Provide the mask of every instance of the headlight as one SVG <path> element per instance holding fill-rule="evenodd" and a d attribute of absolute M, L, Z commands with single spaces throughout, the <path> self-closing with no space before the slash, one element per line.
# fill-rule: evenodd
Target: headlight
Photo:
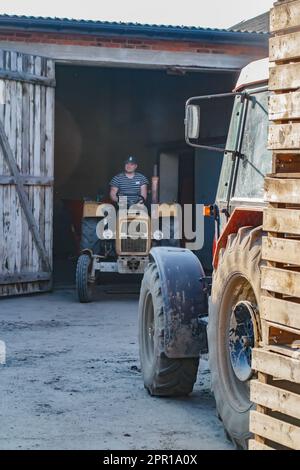
<path fill-rule="evenodd" d="M 103 239 L 107 240 L 111 240 L 113 237 L 113 231 L 109 229 L 106 229 L 104 230 L 102 235 Z"/>
<path fill-rule="evenodd" d="M 153 233 L 153 238 L 158 241 L 163 239 L 163 232 L 160 230 L 155 230 Z"/>

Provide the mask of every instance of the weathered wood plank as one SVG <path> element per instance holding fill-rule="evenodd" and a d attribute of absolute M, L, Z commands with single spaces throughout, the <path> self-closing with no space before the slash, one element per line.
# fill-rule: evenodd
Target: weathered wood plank
<path fill-rule="evenodd" d="M 29 104 L 29 115 L 28 130 L 29 134 L 28 151 L 28 173 L 34 175 L 33 153 L 34 133 L 35 114 L 34 113 L 35 108 L 34 104 L 35 98 L 35 90 L 36 86 L 32 84 L 28 84 Z M 33 246 L 34 242 L 30 231 L 27 231 L 26 236 L 24 240 L 24 266 L 28 265 L 33 270 L 33 263 L 32 256 Z M 33 56 L 29 56 L 26 62 L 26 67 L 24 66 L 24 70 L 31 74 L 35 74 L 35 61 Z M 33 206 L 33 188 L 31 185 L 27 190 L 28 196 L 31 206 Z"/>
<path fill-rule="evenodd" d="M 0 275 L 0 285 L 5 284 L 12 284 L 22 282 L 48 281 L 49 281 L 51 277 L 51 273 L 47 272 L 17 272 L 19 273 L 4 275 Z"/>
<path fill-rule="evenodd" d="M 284 355 L 293 358 L 297 358 L 297 353 L 299 356 L 299 360 L 300 358 L 300 351 L 298 347 L 297 349 L 282 344 L 278 345 L 274 343 L 269 343 L 271 344 L 265 345 L 264 343 L 263 348 L 268 351 L 275 352 L 273 353 Z M 299 336 L 300 334 L 300 329 L 299 331 Z M 277 326 L 280 327 L 280 325 Z M 300 336 L 297 337 L 300 338 Z"/>
<path fill-rule="evenodd" d="M 40 174 L 44 176 L 46 173 L 46 87 L 40 85 L 40 150 Z M 39 215 L 39 225 L 41 237 L 45 247 L 45 188 L 40 187 L 39 190 L 40 207 L 41 209 Z M 42 57 L 41 64 L 41 75 L 44 76 L 47 74 L 46 64 L 46 60 Z"/>
<path fill-rule="evenodd" d="M 54 108 L 55 104 L 55 88 L 46 88 L 46 113 L 45 134 L 46 138 L 45 157 L 45 175 L 48 177 L 53 177 L 54 171 L 54 120 L 55 112 Z M 50 263 L 52 266 L 53 238 L 53 187 L 45 188 L 45 245 L 48 252 Z M 50 77 L 55 77 L 55 65 L 53 60 L 47 60 L 47 75 Z"/>
<path fill-rule="evenodd" d="M 264 185 L 265 193 L 265 201 L 273 203 L 279 203 L 300 204 L 300 180 L 291 178 L 288 179 L 284 178 L 281 179 L 277 177 L 277 178 L 266 177 Z"/>
<path fill-rule="evenodd" d="M 263 214 L 263 229 L 266 231 L 280 233 L 286 233 L 291 234 L 300 235 L 300 212 L 299 210 L 280 208 L 268 208 L 270 207 L 264 209 Z"/>
<path fill-rule="evenodd" d="M 282 124 L 270 124 L 269 128 L 268 139 L 268 148 L 272 150 L 285 150 L 289 149 L 291 150 L 300 148 L 300 125 L 299 121 L 294 123 Z"/>
<path fill-rule="evenodd" d="M 262 296 L 261 300 L 260 309 L 260 314 L 262 319 L 270 321 L 276 323 L 285 325 L 292 328 L 300 329 L 300 304 L 281 299 L 276 298 L 267 296 Z"/>
<path fill-rule="evenodd" d="M 27 221 L 34 238 L 41 257 L 46 268 L 50 271 L 50 267 L 48 259 L 41 239 L 38 230 L 34 217 L 28 203 L 28 199 L 24 190 L 24 187 L 20 178 L 19 177 L 19 172 L 11 149 L 2 123 L 0 121 L 0 144 L 4 153 L 4 155 L 9 166 L 11 171 L 15 178 L 17 183 L 17 189 L 21 202 L 22 208 L 26 215 Z"/>
<path fill-rule="evenodd" d="M 22 142 L 25 147 L 24 155 L 22 161 L 22 172 L 33 175 L 33 166 L 31 160 L 31 155 L 30 153 L 31 147 L 30 143 L 33 138 L 33 129 L 30 122 L 34 120 L 34 115 L 31 114 L 34 108 L 34 101 L 35 85 L 27 83 L 23 85 L 23 89 L 27 96 L 26 97 L 22 95 L 22 108 L 27 107 L 28 109 L 22 111 L 22 120 L 25 116 L 25 111 L 27 114 L 27 125 L 23 128 L 22 137 Z M 34 240 L 30 230 L 26 230 L 23 242 L 24 246 L 24 253 L 22 259 L 22 269 L 28 269 L 32 270 L 37 269 L 33 266 L 32 257 L 32 247 L 34 244 Z M 23 71 L 30 74 L 34 74 L 34 57 L 31 55 L 23 55 L 22 59 L 23 63 Z M 25 188 L 27 193 L 30 207 L 33 213 L 33 199 L 32 194 L 33 188 L 30 186 Z M 28 227 L 25 220 L 24 222 L 24 228 Z"/>
<path fill-rule="evenodd" d="M 269 41 L 269 56 L 270 62 L 274 62 L 286 60 L 298 59 L 300 56 L 300 51 L 299 47 L 300 41 L 300 31 L 295 32 L 287 34 L 280 36 L 271 37 Z"/>
<path fill-rule="evenodd" d="M 269 90 L 272 91 L 297 90 L 300 86 L 300 62 L 294 62 L 296 63 L 284 64 L 278 64 L 274 67 L 270 67 L 269 72 Z"/>
<path fill-rule="evenodd" d="M 253 439 L 251 439 L 250 441 L 249 439 L 248 450 L 259 451 L 269 451 L 276 450 L 272 448 L 263 443 L 261 443 Z"/>
<path fill-rule="evenodd" d="M 45 86 L 48 87 L 55 87 L 56 85 L 55 79 L 31 74 L 25 72 L 17 71 L 11 71 L 1 70 L 0 68 L 0 79 L 5 79 L 10 81 L 27 83 Z"/>
<path fill-rule="evenodd" d="M 262 242 L 262 257 L 264 260 L 276 262 L 286 264 L 291 264 L 295 265 L 300 266 L 300 240 L 292 240 L 284 238 L 268 237 L 263 237 Z"/>
<path fill-rule="evenodd" d="M 282 294 L 296 297 L 300 297 L 300 273 L 292 271 L 286 269 L 282 269 L 274 267 L 263 266 L 261 272 L 261 286 L 263 289 Z"/>
<path fill-rule="evenodd" d="M 16 272 L 16 258 L 18 254 L 18 248 L 17 250 L 18 240 L 16 229 L 17 210 L 18 198 L 15 186 L 11 184 L 10 189 L 10 219 L 9 242 L 6 247 L 8 258 L 8 266 L 9 272 Z M 15 159 L 16 158 L 17 148 L 17 89 L 16 82 L 10 81 L 11 96 L 10 111 L 11 116 L 10 123 L 10 146 Z M 10 71 L 17 71 L 17 53 L 12 50 L 11 55 Z"/>
<path fill-rule="evenodd" d="M 257 380 L 252 380 L 250 383 L 250 400 L 255 403 L 268 408 L 298 419 L 300 419 L 300 395 L 296 394 L 280 388 L 270 385 L 262 383 Z"/>
<path fill-rule="evenodd" d="M 7 248 L 10 238 L 10 227 L 11 219 L 10 215 L 11 211 L 10 209 L 11 199 L 11 186 L 6 186 L 3 191 L 3 231 L 4 255 L 1 261 L 2 261 L 1 272 L 5 273 L 12 269 Z M 5 86 L 5 101 L 3 125 L 3 129 L 5 130 L 7 137 L 7 141 L 10 142 L 11 140 L 11 124 L 10 126 L 11 118 L 11 83 L 6 81 Z M 4 53 L 4 65 L 6 69 L 10 70 L 11 64 L 11 53 Z M 9 174 L 9 169 L 6 160 L 4 150 L 2 149 L 5 164 L 3 170 L 3 174 Z"/>
<path fill-rule="evenodd" d="M 34 293 L 39 292 L 46 292 L 50 291 L 52 286 L 51 281 L 43 280 L 28 282 L 20 282 L 13 284 L 0 284 L 0 297 L 16 295 L 21 295 Z"/>
<path fill-rule="evenodd" d="M 31 173 L 35 176 L 41 176 L 41 157 L 40 159 L 41 144 L 41 87 L 37 85 L 35 87 L 34 112 L 34 127 L 33 134 L 34 138 L 33 147 L 33 165 L 31 169 Z M 32 188 L 33 202 L 33 213 L 36 224 L 41 225 L 39 224 L 40 216 L 40 210 L 44 210 L 40 206 L 40 189 L 35 187 Z M 32 262 L 34 270 L 40 270 L 40 257 L 35 244 L 32 244 Z M 42 69 L 42 61 L 41 57 L 34 57 L 34 70 L 36 75 L 41 75 Z M 43 240 L 41 235 L 41 239 L 43 243 Z"/>
<path fill-rule="evenodd" d="M 20 177 L 22 181 L 23 185 L 38 186 L 53 186 L 54 182 L 54 178 L 53 177 L 45 176 L 36 176 L 24 175 L 20 174 Z M 0 175 L 0 185 L 15 184 L 16 184 L 16 182 L 14 176 L 4 175 Z"/>
<path fill-rule="evenodd" d="M 277 32 L 286 29 L 294 28 L 295 27 L 299 27 L 300 23 L 300 0 L 279 4 L 270 11 L 270 32 Z"/>
<path fill-rule="evenodd" d="M 252 368 L 257 371 L 267 374 L 280 379 L 286 380 L 300 384 L 300 360 L 288 357 L 267 351 L 263 349 L 254 348 L 252 351 Z"/>
<path fill-rule="evenodd" d="M 22 260 L 23 254 L 22 247 L 24 235 L 28 229 L 27 225 L 25 221 L 24 214 L 22 210 L 20 199 L 16 193 L 16 238 L 17 242 L 16 263 L 15 268 L 18 273 L 22 270 Z M 17 104 L 16 117 L 16 148 L 15 157 L 16 163 L 19 169 L 23 168 L 22 167 L 23 147 L 22 149 L 22 98 L 23 90 L 21 82 L 16 82 L 16 100 Z M 23 63 L 22 58 L 22 54 L 17 53 L 17 70 L 22 72 Z"/>
<path fill-rule="evenodd" d="M 300 119 L 300 92 L 290 92 L 283 94 L 274 94 L 270 95 L 269 102 L 269 119 L 274 121 L 278 120 L 293 119 Z"/>
<path fill-rule="evenodd" d="M 300 449 L 300 427 L 287 423 L 283 421 L 264 414 L 252 410 L 250 413 L 250 431 L 256 434 L 272 441 L 283 445 L 291 449 L 298 450 Z"/>

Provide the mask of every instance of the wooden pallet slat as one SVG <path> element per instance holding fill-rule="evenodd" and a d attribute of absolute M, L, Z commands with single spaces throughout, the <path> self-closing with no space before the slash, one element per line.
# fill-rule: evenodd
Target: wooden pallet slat
<path fill-rule="evenodd" d="M 267 320 L 276 323 L 288 326 L 292 328 L 300 329 L 300 305 L 297 303 L 269 296 L 262 296 L 261 301 L 260 313 L 262 320 Z"/>
<path fill-rule="evenodd" d="M 271 150 L 285 150 L 289 149 L 291 150 L 300 148 L 300 123 L 296 122 L 297 123 L 277 124 L 270 124 L 269 128 L 268 143 L 268 148 Z"/>
<path fill-rule="evenodd" d="M 300 210 L 276 208 L 269 208 L 264 209 L 263 216 L 263 228 L 265 231 L 279 233 L 287 233 L 296 235 L 300 235 Z"/>
<path fill-rule="evenodd" d="M 293 60 L 298 59 L 300 55 L 300 51 L 299 47 L 300 41 L 300 31 L 296 32 L 282 35 L 283 36 L 277 36 L 270 38 L 269 43 L 269 56 L 270 62 Z"/>
<path fill-rule="evenodd" d="M 254 433 L 267 439 L 280 444 L 291 449 L 300 450 L 300 429 L 299 427 L 281 420 L 275 418 L 255 411 L 250 411 L 250 431 Z"/>
<path fill-rule="evenodd" d="M 295 356 L 295 349 L 286 345 L 277 345 L 276 343 L 272 343 L 268 345 L 266 345 L 264 344 L 263 348 L 267 351 L 269 351 L 286 356 L 294 358 Z M 300 352 L 298 352 L 299 356 L 300 359 Z"/>
<path fill-rule="evenodd" d="M 262 242 L 262 258 L 265 260 L 285 264 L 292 264 L 300 267 L 300 239 L 296 240 L 284 238 L 278 238 L 269 236 L 267 237 L 263 237 Z"/>
<path fill-rule="evenodd" d="M 293 92 L 278 94 L 274 94 L 270 96 L 269 103 L 269 119 L 274 121 L 278 120 L 295 119 L 300 119 L 300 92 L 296 91 L 297 92 Z"/>
<path fill-rule="evenodd" d="M 285 29 L 293 28 L 299 26 L 300 22 L 300 0 L 295 1 L 291 1 L 287 3 L 282 3 L 275 6 L 270 12 L 270 32 L 274 33 Z"/>
<path fill-rule="evenodd" d="M 287 269 L 282 269 L 274 267 L 263 266 L 262 268 L 261 285 L 262 289 L 282 294 L 296 297 L 300 297 L 300 272 L 291 271 Z"/>
<path fill-rule="evenodd" d="M 252 351 L 252 366 L 254 370 L 270 375 L 279 379 L 285 380 L 293 382 L 300 384 L 300 363 L 299 359 L 288 357 L 267 351 L 262 348 L 254 348 Z"/>
<path fill-rule="evenodd" d="M 275 203 L 300 204 L 300 179 L 288 178 L 279 178 L 265 177 L 265 200 L 271 203 Z"/>
<path fill-rule="evenodd" d="M 271 410 L 279 412 L 295 418 L 300 420 L 300 395 L 272 385 L 262 383 L 258 380 L 252 380 L 250 390 L 250 399 L 257 404 L 268 408 Z"/>
<path fill-rule="evenodd" d="M 271 66 L 269 70 L 269 91 L 276 91 L 297 90 L 300 86 L 300 65 L 299 61 L 294 63 L 280 64 L 276 64 L 276 66 Z"/>

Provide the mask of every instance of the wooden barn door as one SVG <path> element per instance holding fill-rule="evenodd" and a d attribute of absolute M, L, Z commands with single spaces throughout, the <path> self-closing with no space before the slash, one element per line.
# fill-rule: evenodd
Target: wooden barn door
<path fill-rule="evenodd" d="M 50 290 L 52 282 L 52 239 L 53 193 L 54 140 L 54 109 L 55 71 L 54 60 L 0 49 L 0 296 L 22 294 Z"/>

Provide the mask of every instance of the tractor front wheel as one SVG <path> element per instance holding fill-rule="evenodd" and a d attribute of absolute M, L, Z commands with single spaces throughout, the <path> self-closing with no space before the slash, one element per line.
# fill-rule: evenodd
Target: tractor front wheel
<path fill-rule="evenodd" d="M 83 254 L 78 257 L 76 272 L 76 286 L 79 302 L 84 303 L 91 302 L 93 297 L 93 292 L 94 280 L 91 279 L 90 274 L 91 273 L 93 260 L 88 254 Z"/>
<path fill-rule="evenodd" d="M 199 358 L 171 358 L 167 357 L 164 351 L 164 309 L 161 288 L 161 282 L 156 264 L 153 262 L 148 265 L 141 286 L 139 305 L 139 340 L 140 358 L 145 388 L 148 390 L 151 395 L 162 396 L 185 396 L 192 392 L 197 376 Z"/>

